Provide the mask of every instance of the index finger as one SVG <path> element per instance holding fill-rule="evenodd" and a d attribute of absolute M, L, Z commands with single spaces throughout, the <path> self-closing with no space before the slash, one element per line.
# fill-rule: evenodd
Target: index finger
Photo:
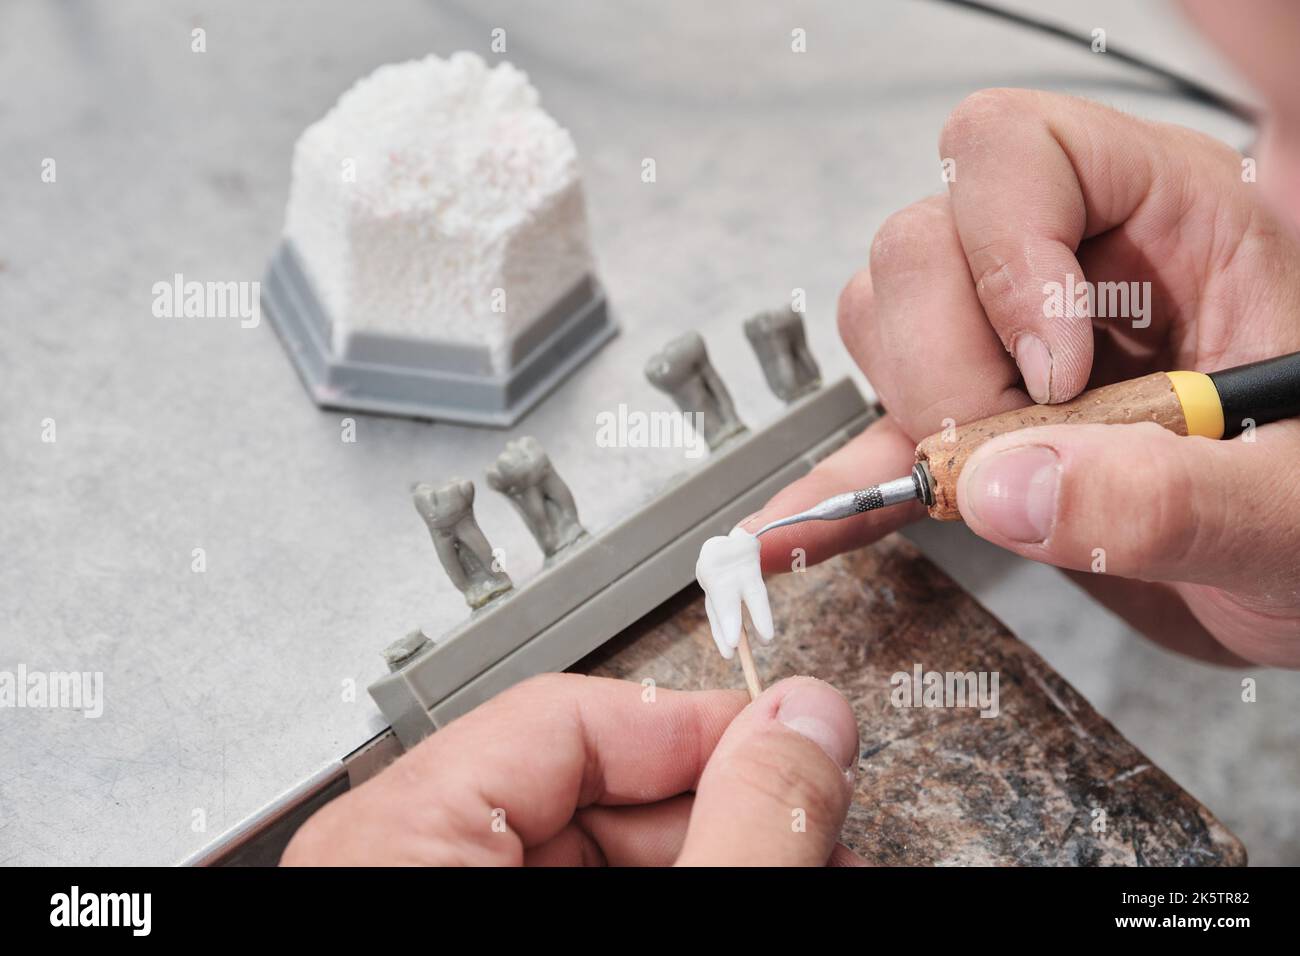
<path fill-rule="evenodd" d="M 1038 402 L 1059 402 L 1075 397 L 1088 383 L 1093 357 L 1092 308 L 1087 298 L 1069 294 L 1071 289 L 1083 289 L 1084 273 L 1076 254 L 1080 242 L 1126 222 L 1149 198 L 1155 185 L 1151 153 L 1159 151 L 1146 123 L 1081 99 L 1023 90 L 985 90 L 969 97 L 953 111 L 941 134 L 940 153 L 956 173 L 949 186 L 954 218 L 979 299 L 991 325 L 1015 358 L 1031 396 Z M 1060 288 L 1060 316 L 1045 308 L 1047 288 Z"/>

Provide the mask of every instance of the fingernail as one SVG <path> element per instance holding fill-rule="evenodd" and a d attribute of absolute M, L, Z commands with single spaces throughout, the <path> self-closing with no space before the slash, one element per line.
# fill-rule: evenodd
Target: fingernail
<path fill-rule="evenodd" d="M 1043 340 L 1032 333 L 1021 333 L 1016 338 L 1014 344 L 1015 360 L 1021 372 L 1027 391 L 1036 403 L 1043 404 L 1049 402 L 1052 365 L 1051 354 Z"/>
<path fill-rule="evenodd" d="M 738 522 L 736 526 L 748 532 L 752 533 L 764 523 L 761 519 L 763 518 L 763 512 L 759 511 L 751 514 L 747 517 Z"/>
<path fill-rule="evenodd" d="M 798 685 L 789 691 L 781 701 L 776 716 L 781 723 L 818 745 L 835 763 L 846 774 L 856 765 L 858 752 L 858 728 L 852 710 L 843 696 L 827 683 L 809 681 Z"/>
<path fill-rule="evenodd" d="M 1045 446 L 1021 446 L 997 453 L 978 464 L 966 485 L 965 501 L 977 520 L 989 529 L 1016 542 L 1035 543 L 1044 541 L 1049 535 L 1055 514 L 1061 467 L 1055 450 Z"/>

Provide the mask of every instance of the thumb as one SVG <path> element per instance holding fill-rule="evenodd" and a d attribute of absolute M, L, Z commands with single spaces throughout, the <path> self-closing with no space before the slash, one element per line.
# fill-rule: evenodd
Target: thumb
<path fill-rule="evenodd" d="M 1060 425 L 1028 429 L 991 440 L 970 457 L 958 481 L 958 507 L 974 533 L 1026 557 L 1064 567 L 1146 580 L 1199 583 L 1247 593 L 1265 593 L 1294 578 L 1296 548 L 1300 543 L 1300 491 L 1285 479 L 1300 456 L 1300 422 L 1281 422 L 1259 429 L 1252 441 L 1180 437 L 1152 423 L 1125 425 Z"/>
<path fill-rule="evenodd" d="M 767 689 L 732 722 L 720 740 L 701 775 L 678 865 L 823 866 L 830 858 L 849 807 L 852 791 L 851 779 L 859 758 L 857 722 L 847 701 L 830 685 L 808 677 L 786 679 Z"/>

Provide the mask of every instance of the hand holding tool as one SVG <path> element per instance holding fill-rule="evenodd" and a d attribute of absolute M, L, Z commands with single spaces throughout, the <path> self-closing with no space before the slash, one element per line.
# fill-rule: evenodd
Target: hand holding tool
<path fill-rule="evenodd" d="M 923 502 L 932 518 L 958 521 L 957 484 L 962 469 L 976 449 L 992 438 L 1021 429 L 1054 424 L 1125 424 L 1152 421 L 1179 435 L 1217 439 L 1234 437 L 1248 428 L 1300 415 L 1300 356 L 1299 352 L 1216 372 L 1160 372 L 1090 390 L 1067 402 L 1051 405 L 1031 405 L 933 434 L 917 444 L 915 465 L 909 475 L 863 489 L 836 495 L 798 514 L 770 522 L 756 532 L 756 537 L 779 527 L 811 520 L 835 520 L 914 500 Z"/>

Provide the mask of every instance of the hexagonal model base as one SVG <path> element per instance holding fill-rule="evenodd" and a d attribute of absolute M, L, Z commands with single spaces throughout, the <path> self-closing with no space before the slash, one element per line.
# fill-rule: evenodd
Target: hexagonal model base
<path fill-rule="evenodd" d="M 367 333 L 353 334 L 344 356 L 333 352 L 331 322 L 304 271 L 291 242 L 283 241 L 271 262 L 262 287 L 262 305 L 313 400 L 322 407 L 502 427 L 511 426 L 573 370 L 618 332 L 608 314 L 603 291 L 593 275 L 582 280 L 544 315 L 535 320 L 510 344 L 508 373 L 494 371 L 488 347 Z"/>

